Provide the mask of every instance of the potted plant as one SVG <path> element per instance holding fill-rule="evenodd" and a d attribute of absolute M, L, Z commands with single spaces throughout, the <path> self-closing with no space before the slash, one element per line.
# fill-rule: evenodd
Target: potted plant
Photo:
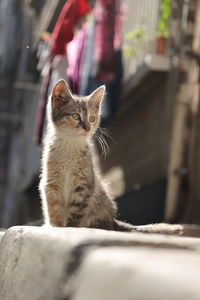
<path fill-rule="evenodd" d="M 171 0 L 162 0 L 161 2 L 160 15 L 158 23 L 157 37 L 156 42 L 156 53 L 161 55 L 165 54 L 166 50 L 166 43 L 169 36 L 169 25 L 171 9 Z"/>

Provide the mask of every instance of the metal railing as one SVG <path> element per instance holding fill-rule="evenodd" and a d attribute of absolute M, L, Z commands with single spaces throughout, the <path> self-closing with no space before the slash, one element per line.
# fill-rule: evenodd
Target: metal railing
<path fill-rule="evenodd" d="M 155 44 L 157 31 L 157 27 L 160 5 L 160 0 L 123 0 L 122 5 L 124 12 L 122 29 L 123 35 L 123 51 L 125 74 L 125 79 L 128 78 L 135 73 L 139 65 L 141 65 L 144 60 L 145 54 L 155 52 Z"/>

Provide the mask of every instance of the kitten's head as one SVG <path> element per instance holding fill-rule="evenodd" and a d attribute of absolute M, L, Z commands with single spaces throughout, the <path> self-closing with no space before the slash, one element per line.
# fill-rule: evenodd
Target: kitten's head
<path fill-rule="evenodd" d="M 50 101 L 50 109 L 48 113 L 50 118 L 58 132 L 67 136 L 82 137 L 87 137 L 93 135 L 97 129 L 99 125 L 100 121 L 100 112 L 101 102 L 104 96 L 105 90 L 105 85 L 98 88 L 90 95 L 86 97 L 80 97 L 72 94 L 67 83 L 63 79 L 57 82 L 53 88 Z"/>

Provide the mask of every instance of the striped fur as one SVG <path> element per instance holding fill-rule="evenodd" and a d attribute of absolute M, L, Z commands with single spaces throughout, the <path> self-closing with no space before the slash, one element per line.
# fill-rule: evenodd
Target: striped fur
<path fill-rule="evenodd" d="M 91 140 L 92 137 L 99 125 L 100 117 L 100 109 L 105 90 L 104 86 L 100 87 L 88 97 L 79 97 L 72 94 L 66 82 L 61 79 L 54 87 L 48 103 L 48 128 L 44 143 L 40 188 L 43 212 L 45 224 L 62 227 L 68 226 L 101 228 L 108 229 L 114 229 L 115 225 L 114 219 L 116 214 L 116 206 L 100 176 L 94 162 L 93 146 Z"/>
<path fill-rule="evenodd" d="M 48 103 L 48 128 L 44 143 L 40 187 L 44 220 L 45 224 L 55 226 L 63 227 L 68 226 L 97 228 L 121 231 L 128 231 L 148 233 L 156 233 L 200 237 L 200 227 L 193 225 L 152 224 L 144 226 L 135 226 L 116 220 L 116 205 L 109 194 L 106 186 L 100 176 L 94 161 L 93 147 L 91 138 L 99 126 L 101 102 L 103 98 L 105 90 L 103 86 L 98 89 L 88 97 L 77 97 L 71 93 L 66 82 L 61 79 L 54 87 Z M 77 119 L 77 115 L 72 115 L 78 113 L 81 119 Z"/>

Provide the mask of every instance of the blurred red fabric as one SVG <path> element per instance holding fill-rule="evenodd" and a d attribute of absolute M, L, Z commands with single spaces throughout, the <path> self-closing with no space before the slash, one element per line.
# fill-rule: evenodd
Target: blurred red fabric
<path fill-rule="evenodd" d="M 52 36 L 52 48 L 51 50 L 53 55 L 65 55 L 65 48 L 66 44 L 72 40 L 74 35 L 74 28 L 78 21 L 84 16 L 91 10 L 91 8 L 87 0 L 67 0 L 59 16 L 56 24 L 53 31 Z"/>
<path fill-rule="evenodd" d="M 116 9 L 116 0 L 100 0 L 96 3 L 95 10 L 96 29 L 95 36 L 95 46 L 94 53 L 96 64 L 96 78 L 103 81 L 108 82 L 113 81 L 115 74 L 115 52 L 114 45 L 115 35 L 117 35 L 119 30 L 115 32 L 117 28 L 116 25 L 117 12 Z"/>

